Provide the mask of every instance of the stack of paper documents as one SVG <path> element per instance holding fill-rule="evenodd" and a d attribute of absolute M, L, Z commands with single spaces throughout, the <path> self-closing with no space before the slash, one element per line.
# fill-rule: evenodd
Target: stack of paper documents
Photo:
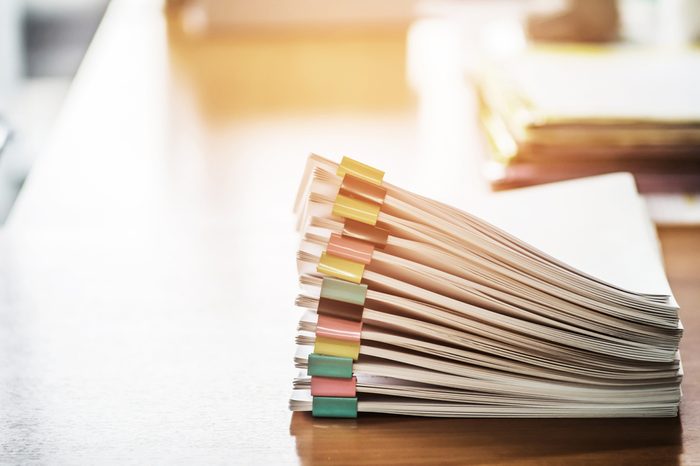
<path fill-rule="evenodd" d="M 296 411 L 312 411 L 315 416 L 354 417 L 360 412 L 459 417 L 636 417 L 677 415 L 682 373 L 678 346 L 682 333 L 677 306 L 665 277 L 656 236 L 629 174 L 615 174 L 504 193 L 481 205 L 479 212 L 464 212 L 384 182 L 383 172 L 346 158 L 340 165 L 315 155 L 310 156 L 296 204 L 301 242 L 297 257 L 301 292 L 296 302 L 300 312 L 295 363 L 300 370 L 289 406 Z"/>

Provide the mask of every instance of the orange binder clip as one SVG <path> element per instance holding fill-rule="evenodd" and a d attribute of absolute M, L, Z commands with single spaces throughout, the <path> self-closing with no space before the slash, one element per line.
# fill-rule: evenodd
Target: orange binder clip
<path fill-rule="evenodd" d="M 358 322 L 361 322 L 364 309 L 365 308 L 361 305 L 345 302 L 334 299 L 328 298 L 322 296 L 319 300 L 317 312 L 320 316 L 327 316 L 340 319 Z"/>
<path fill-rule="evenodd" d="M 332 233 L 328 243 L 326 252 L 331 255 L 367 265 L 371 262 L 374 249 L 373 245 L 354 238 L 342 236 L 336 233 Z"/>
<path fill-rule="evenodd" d="M 357 239 L 365 242 L 372 243 L 377 248 L 383 249 L 387 244 L 389 232 L 383 229 L 360 222 L 350 219 L 346 219 L 343 228 L 343 236 Z"/>
<path fill-rule="evenodd" d="M 374 184 L 350 174 L 346 174 L 343 179 L 339 192 L 341 194 L 353 198 L 366 201 L 381 206 L 384 202 L 386 195 L 386 189 L 381 186 Z"/>

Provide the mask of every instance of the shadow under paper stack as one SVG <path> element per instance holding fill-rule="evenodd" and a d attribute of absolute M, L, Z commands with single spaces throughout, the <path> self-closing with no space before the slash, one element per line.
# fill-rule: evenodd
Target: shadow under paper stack
<path fill-rule="evenodd" d="M 295 206 L 302 238 L 297 260 L 302 292 L 296 303 L 303 313 L 298 327 L 296 365 L 303 371 L 295 380 L 290 409 L 324 417 L 356 417 L 359 412 L 448 417 L 640 417 L 677 416 L 682 373 L 678 345 L 682 334 L 677 305 L 666 280 L 654 232 L 629 174 L 615 174 L 505 193 L 483 204 L 475 216 L 383 182 L 383 172 L 344 157 L 340 165 L 312 154 L 309 159 Z"/>

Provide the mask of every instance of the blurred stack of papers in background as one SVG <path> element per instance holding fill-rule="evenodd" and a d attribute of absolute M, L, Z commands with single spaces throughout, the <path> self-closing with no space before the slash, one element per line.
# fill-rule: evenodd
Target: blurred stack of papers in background
<path fill-rule="evenodd" d="M 490 145 L 490 178 L 495 188 L 511 188 L 615 171 L 629 171 L 635 175 L 639 189 L 645 193 L 668 192 L 689 192 L 700 188 L 700 52 L 688 51 L 669 53 L 626 47 L 587 45 L 532 47 L 513 57 L 484 66 L 483 75 L 476 80 L 480 103 L 480 118 Z"/>
<path fill-rule="evenodd" d="M 696 48 L 668 48 L 629 45 L 576 44 L 530 45 L 505 53 L 487 53 L 477 72 L 472 74 L 479 101 L 479 117 L 487 143 L 485 173 L 493 189 L 507 189 L 612 172 L 626 171 L 634 175 L 640 192 L 662 198 L 663 211 L 654 216 L 664 223 L 691 223 L 700 221 L 698 195 L 700 188 L 700 50 Z"/>

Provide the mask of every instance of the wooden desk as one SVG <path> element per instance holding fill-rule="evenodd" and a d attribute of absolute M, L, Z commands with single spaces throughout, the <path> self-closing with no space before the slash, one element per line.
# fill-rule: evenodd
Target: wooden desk
<path fill-rule="evenodd" d="M 700 230 L 666 230 L 661 232 L 670 277 L 681 306 L 687 331 L 683 344 L 686 378 L 680 419 L 622 420 L 443 420 L 366 416 L 355 421 L 319 420 L 287 412 L 297 314 L 292 306 L 297 287 L 294 258 L 297 243 L 290 206 L 307 151 L 314 150 L 336 157 L 344 151 L 389 170 L 388 178 L 444 199 L 464 197 L 469 176 L 470 113 L 466 96 L 415 98 L 404 82 L 406 30 L 343 32 L 327 35 L 299 34 L 187 37 L 164 19 L 160 6 L 140 0 L 115 0 L 76 80 L 49 148 L 37 163 L 0 242 L 0 464 L 227 464 L 407 464 L 529 463 L 534 464 L 668 464 L 700 462 L 700 319 L 696 311 L 700 303 Z"/>

